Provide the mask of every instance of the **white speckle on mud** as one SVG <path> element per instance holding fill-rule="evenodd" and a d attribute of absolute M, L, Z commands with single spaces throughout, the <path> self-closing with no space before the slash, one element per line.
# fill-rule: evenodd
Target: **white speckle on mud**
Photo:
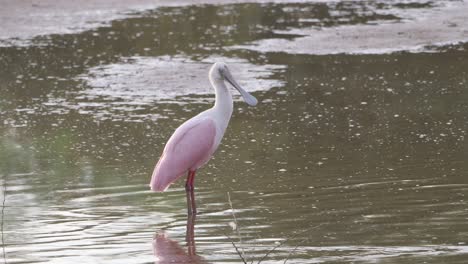
<path fill-rule="evenodd" d="M 197 62 L 184 57 L 176 57 L 162 56 L 160 57 L 136 57 L 124 58 L 118 63 L 98 66 L 91 69 L 86 73 L 76 77 L 76 81 L 82 81 L 85 89 L 67 93 L 64 98 L 56 98 L 52 96 L 43 105 L 50 108 L 63 109 L 72 109 L 84 114 L 93 115 L 99 120 L 124 120 L 133 122 L 148 119 L 155 120 L 161 118 L 167 118 L 166 113 L 150 114 L 141 115 L 137 113 L 161 103 L 168 103 L 184 105 L 190 103 L 200 103 L 205 104 L 214 102 L 214 91 L 209 82 L 208 73 L 212 63 L 219 61 L 227 62 L 233 75 L 244 89 L 250 92 L 263 91 L 284 85 L 283 81 L 273 78 L 274 74 L 285 69 L 284 65 L 256 65 L 242 59 L 230 58 L 218 56 L 212 56 Z M 231 89 L 234 99 L 241 100 L 240 96 L 235 89 Z"/>
<path fill-rule="evenodd" d="M 275 72 L 282 70 L 286 67 L 279 65 L 254 65 L 245 60 L 213 56 L 198 62 L 182 57 L 175 57 L 164 56 L 160 57 L 137 57 L 125 58 L 119 63 L 95 67 L 90 69 L 88 73 L 77 77 L 84 80 L 90 88 L 80 92 L 78 96 L 90 99 L 97 97 L 123 100 L 127 103 L 136 104 L 147 104 L 162 100 L 166 103 L 178 103 L 185 101 L 214 102 L 214 92 L 209 82 L 208 72 L 213 62 L 222 61 L 228 64 L 233 75 L 244 89 L 250 92 L 268 90 L 274 87 L 282 86 L 284 82 L 270 78 Z M 232 93 L 236 99 L 241 99 L 236 90 L 232 89 Z M 202 97 L 209 94 L 209 97 Z"/>

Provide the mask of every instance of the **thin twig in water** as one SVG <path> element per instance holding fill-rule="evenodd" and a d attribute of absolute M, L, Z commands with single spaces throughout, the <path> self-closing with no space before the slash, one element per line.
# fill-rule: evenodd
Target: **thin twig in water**
<path fill-rule="evenodd" d="M 6 179 L 6 175 L 3 175 L 3 197 L 1 215 L 1 227 L 2 243 L 3 259 L 5 264 L 7 264 L 6 255 L 5 243 L 4 236 L 4 213 L 6 200 L 7 186 Z"/>
<path fill-rule="evenodd" d="M 298 248 L 301 243 L 307 240 L 308 239 L 303 239 L 305 240 L 302 240 L 296 245 L 294 249 L 290 251 L 288 255 L 284 261 L 283 264 L 287 264 L 286 263 L 292 255 Z"/>
<path fill-rule="evenodd" d="M 315 226 L 307 229 L 303 231 L 296 234 L 295 235 L 288 238 L 287 238 L 274 247 L 270 250 L 259 260 L 258 264 L 259 264 L 268 257 L 269 253 L 270 254 L 285 243 L 296 236 L 304 233 L 316 228 L 320 227 L 322 224 Z"/>
<path fill-rule="evenodd" d="M 254 246 L 251 251 L 252 252 L 255 254 L 256 246 L 256 244 L 254 244 Z M 254 260 L 252 256 L 252 260 L 250 264 L 254 264 Z M 257 240 L 260 240 L 260 238 L 257 234 Z"/>
<path fill-rule="evenodd" d="M 244 264 L 248 264 L 247 263 L 244 257 L 237 246 L 236 245 L 232 238 L 226 233 L 225 232 L 225 236 L 228 237 L 228 238 L 234 247 L 237 253 L 243 262 Z"/>
<path fill-rule="evenodd" d="M 238 225 L 237 219 L 234 211 L 229 192 L 227 192 L 228 200 L 231 210 L 234 221 L 236 231 L 239 238 L 239 248 L 235 243 L 231 237 L 226 233 L 223 234 L 228 238 L 234 247 L 237 253 L 243 262 L 244 264 L 248 264 L 246 259 L 244 250 L 242 246 L 242 239 Z M 291 239 L 299 235 L 321 226 L 323 224 L 319 224 L 319 225 L 311 227 L 305 230 L 291 236 L 287 238 L 271 249 L 256 263 L 260 264 L 263 261 L 273 252 L 278 248 Z M 297 244 L 294 249 L 290 251 L 288 255 L 283 264 L 285 264 L 303 241 L 308 239 L 304 239 Z M 250 264 L 254 263 L 253 258 Z"/>
<path fill-rule="evenodd" d="M 227 191 L 228 200 L 231 210 L 232 214 L 235 224 L 235 229 L 237 233 L 239 240 L 239 246 L 242 254 L 242 258 L 244 261 L 245 262 L 247 258 L 246 259 L 245 253 L 243 248 L 243 244 L 241 235 L 239 230 L 239 226 L 235 214 L 231 200 L 229 191 L 228 193 Z M 237 251 L 237 248 L 236 249 Z"/>

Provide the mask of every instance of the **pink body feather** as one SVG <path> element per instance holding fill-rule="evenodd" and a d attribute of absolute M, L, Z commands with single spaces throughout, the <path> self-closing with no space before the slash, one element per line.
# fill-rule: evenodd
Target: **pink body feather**
<path fill-rule="evenodd" d="M 152 191 L 164 191 L 175 181 L 189 171 L 195 171 L 207 162 L 212 156 L 216 148 L 215 144 L 216 130 L 216 126 L 215 121 L 207 117 L 202 119 L 198 118 L 192 118 L 181 125 L 170 138 L 165 147 L 163 153 L 156 166 L 152 175 L 150 186 Z"/>

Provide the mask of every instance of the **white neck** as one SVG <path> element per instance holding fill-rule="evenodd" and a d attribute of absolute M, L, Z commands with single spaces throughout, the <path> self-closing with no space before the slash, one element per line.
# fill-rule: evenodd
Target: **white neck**
<path fill-rule="evenodd" d="M 232 114 L 233 108 L 233 103 L 232 96 L 229 90 L 226 86 L 224 80 L 210 75 L 210 81 L 212 85 L 215 89 L 215 104 L 213 108 L 214 111 L 226 120 L 229 121 Z"/>

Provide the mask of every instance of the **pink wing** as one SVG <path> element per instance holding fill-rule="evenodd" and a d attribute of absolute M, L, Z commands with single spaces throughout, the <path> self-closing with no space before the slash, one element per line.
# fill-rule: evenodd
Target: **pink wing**
<path fill-rule="evenodd" d="M 175 181 L 189 170 L 196 170 L 209 160 L 213 152 L 212 148 L 214 143 L 216 132 L 215 124 L 213 120 L 207 118 L 191 122 L 190 120 L 179 127 L 171 137 L 167 143 L 161 157 L 154 170 L 150 185 L 152 191 L 164 191 Z"/>

